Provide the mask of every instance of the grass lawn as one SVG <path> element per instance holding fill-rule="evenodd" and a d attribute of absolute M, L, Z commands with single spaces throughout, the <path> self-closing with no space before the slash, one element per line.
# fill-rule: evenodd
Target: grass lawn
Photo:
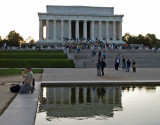
<path fill-rule="evenodd" d="M 10 69 L 0 69 L 0 77 L 10 75 L 21 75 L 21 69 L 18 69 L 12 68 Z M 34 74 L 37 73 L 42 73 L 43 71 L 43 69 L 32 69 L 32 70 Z M 25 73 L 28 73 L 26 71 L 25 69 Z"/>

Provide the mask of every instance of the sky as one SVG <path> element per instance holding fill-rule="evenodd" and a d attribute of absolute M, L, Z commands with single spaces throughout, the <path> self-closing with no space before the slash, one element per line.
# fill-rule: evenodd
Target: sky
<path fill-rule="evenodd" d="M 68 5 L 66 6 L 73 5 L 93 6 L 104 7 L 113 7 L 115 8 L 114 13 L 117 14 L 122 14 L 124 15 L 123 22 L 123 36 L 125 33 L 129 33 L 133 35 L 137 35 L 139 34 L 146 35 L 147 33 L 151 33 L 156 34 L 157 38 L 159 38 L 160 40 L 160 13 L 159 15 L 160 9 L 160 0 L 0 0 L 0 35 L 3 39 L 7 36 L 10 31 L 14 30 L 22 35 L 23 38 L 26 39 L 30 36 L 35 40 L 37 41 L 39 37 L 39 23 L 38 12 L 46 12 L 46 5 Z"/>

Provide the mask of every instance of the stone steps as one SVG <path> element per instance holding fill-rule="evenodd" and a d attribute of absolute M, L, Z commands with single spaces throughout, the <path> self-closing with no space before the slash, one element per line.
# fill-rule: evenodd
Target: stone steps
<path fill-rule="evenodd" d="M 106 62 L 108 68 L 114 68 L 115 58 L 119 53 L 121 51 L 120 57 L 121 55 L 121 62 L 123 54 L 126 58 L 127 61 L 128 57 L 132 62 L 133 58 L 135 60 L 137 64 L 136 63 L 137 68 L 160 68 L 160 63 L 159 65 L 160 59 L 160 53 L 153 53 L 153 51 L 151 50 L 146 50 L 140 51 L 142 50 L 136 51 L 132 50 L 130 54 L 130 51 L 123 50 L 125 51 L 117 50 L 116 51 L 110 50 L 106 50 L 111 52 L 109 53 L 107 53 Z M 83 51 L 79 53 L 74 55 L 74 57 L 75 67 L 84 68 L 94 68 L 96 67 L 97 59 L 98 61 L 98 57 L 96 54 L 95 61 L 92 61 L 92 57 L 91 52 L 93 50 L 83 50 Z M 121 63 L 120 66 L 121 68 Z"/>

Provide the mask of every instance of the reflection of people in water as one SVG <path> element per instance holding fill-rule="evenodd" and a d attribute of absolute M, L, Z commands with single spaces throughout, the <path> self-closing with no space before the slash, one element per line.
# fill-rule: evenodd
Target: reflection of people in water
<path fill-rule="evenodd" d="M 102 98 L 102 100 L 105 95 L 106 91 L 105 89 L 101 87 L 102 88 L 97 88 L 97 92 L 98 98 Z"/>

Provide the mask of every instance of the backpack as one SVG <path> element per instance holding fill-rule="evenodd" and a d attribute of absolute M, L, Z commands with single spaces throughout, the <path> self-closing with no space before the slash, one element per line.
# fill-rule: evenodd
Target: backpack
<path fill-rule="evenodd" d="M 13 93 L 15 93 L 19 92 L 20 88 L 21 88 L 20 85 L 16 84 L 15 84 L 10 87 L 10 91 Z"/>

